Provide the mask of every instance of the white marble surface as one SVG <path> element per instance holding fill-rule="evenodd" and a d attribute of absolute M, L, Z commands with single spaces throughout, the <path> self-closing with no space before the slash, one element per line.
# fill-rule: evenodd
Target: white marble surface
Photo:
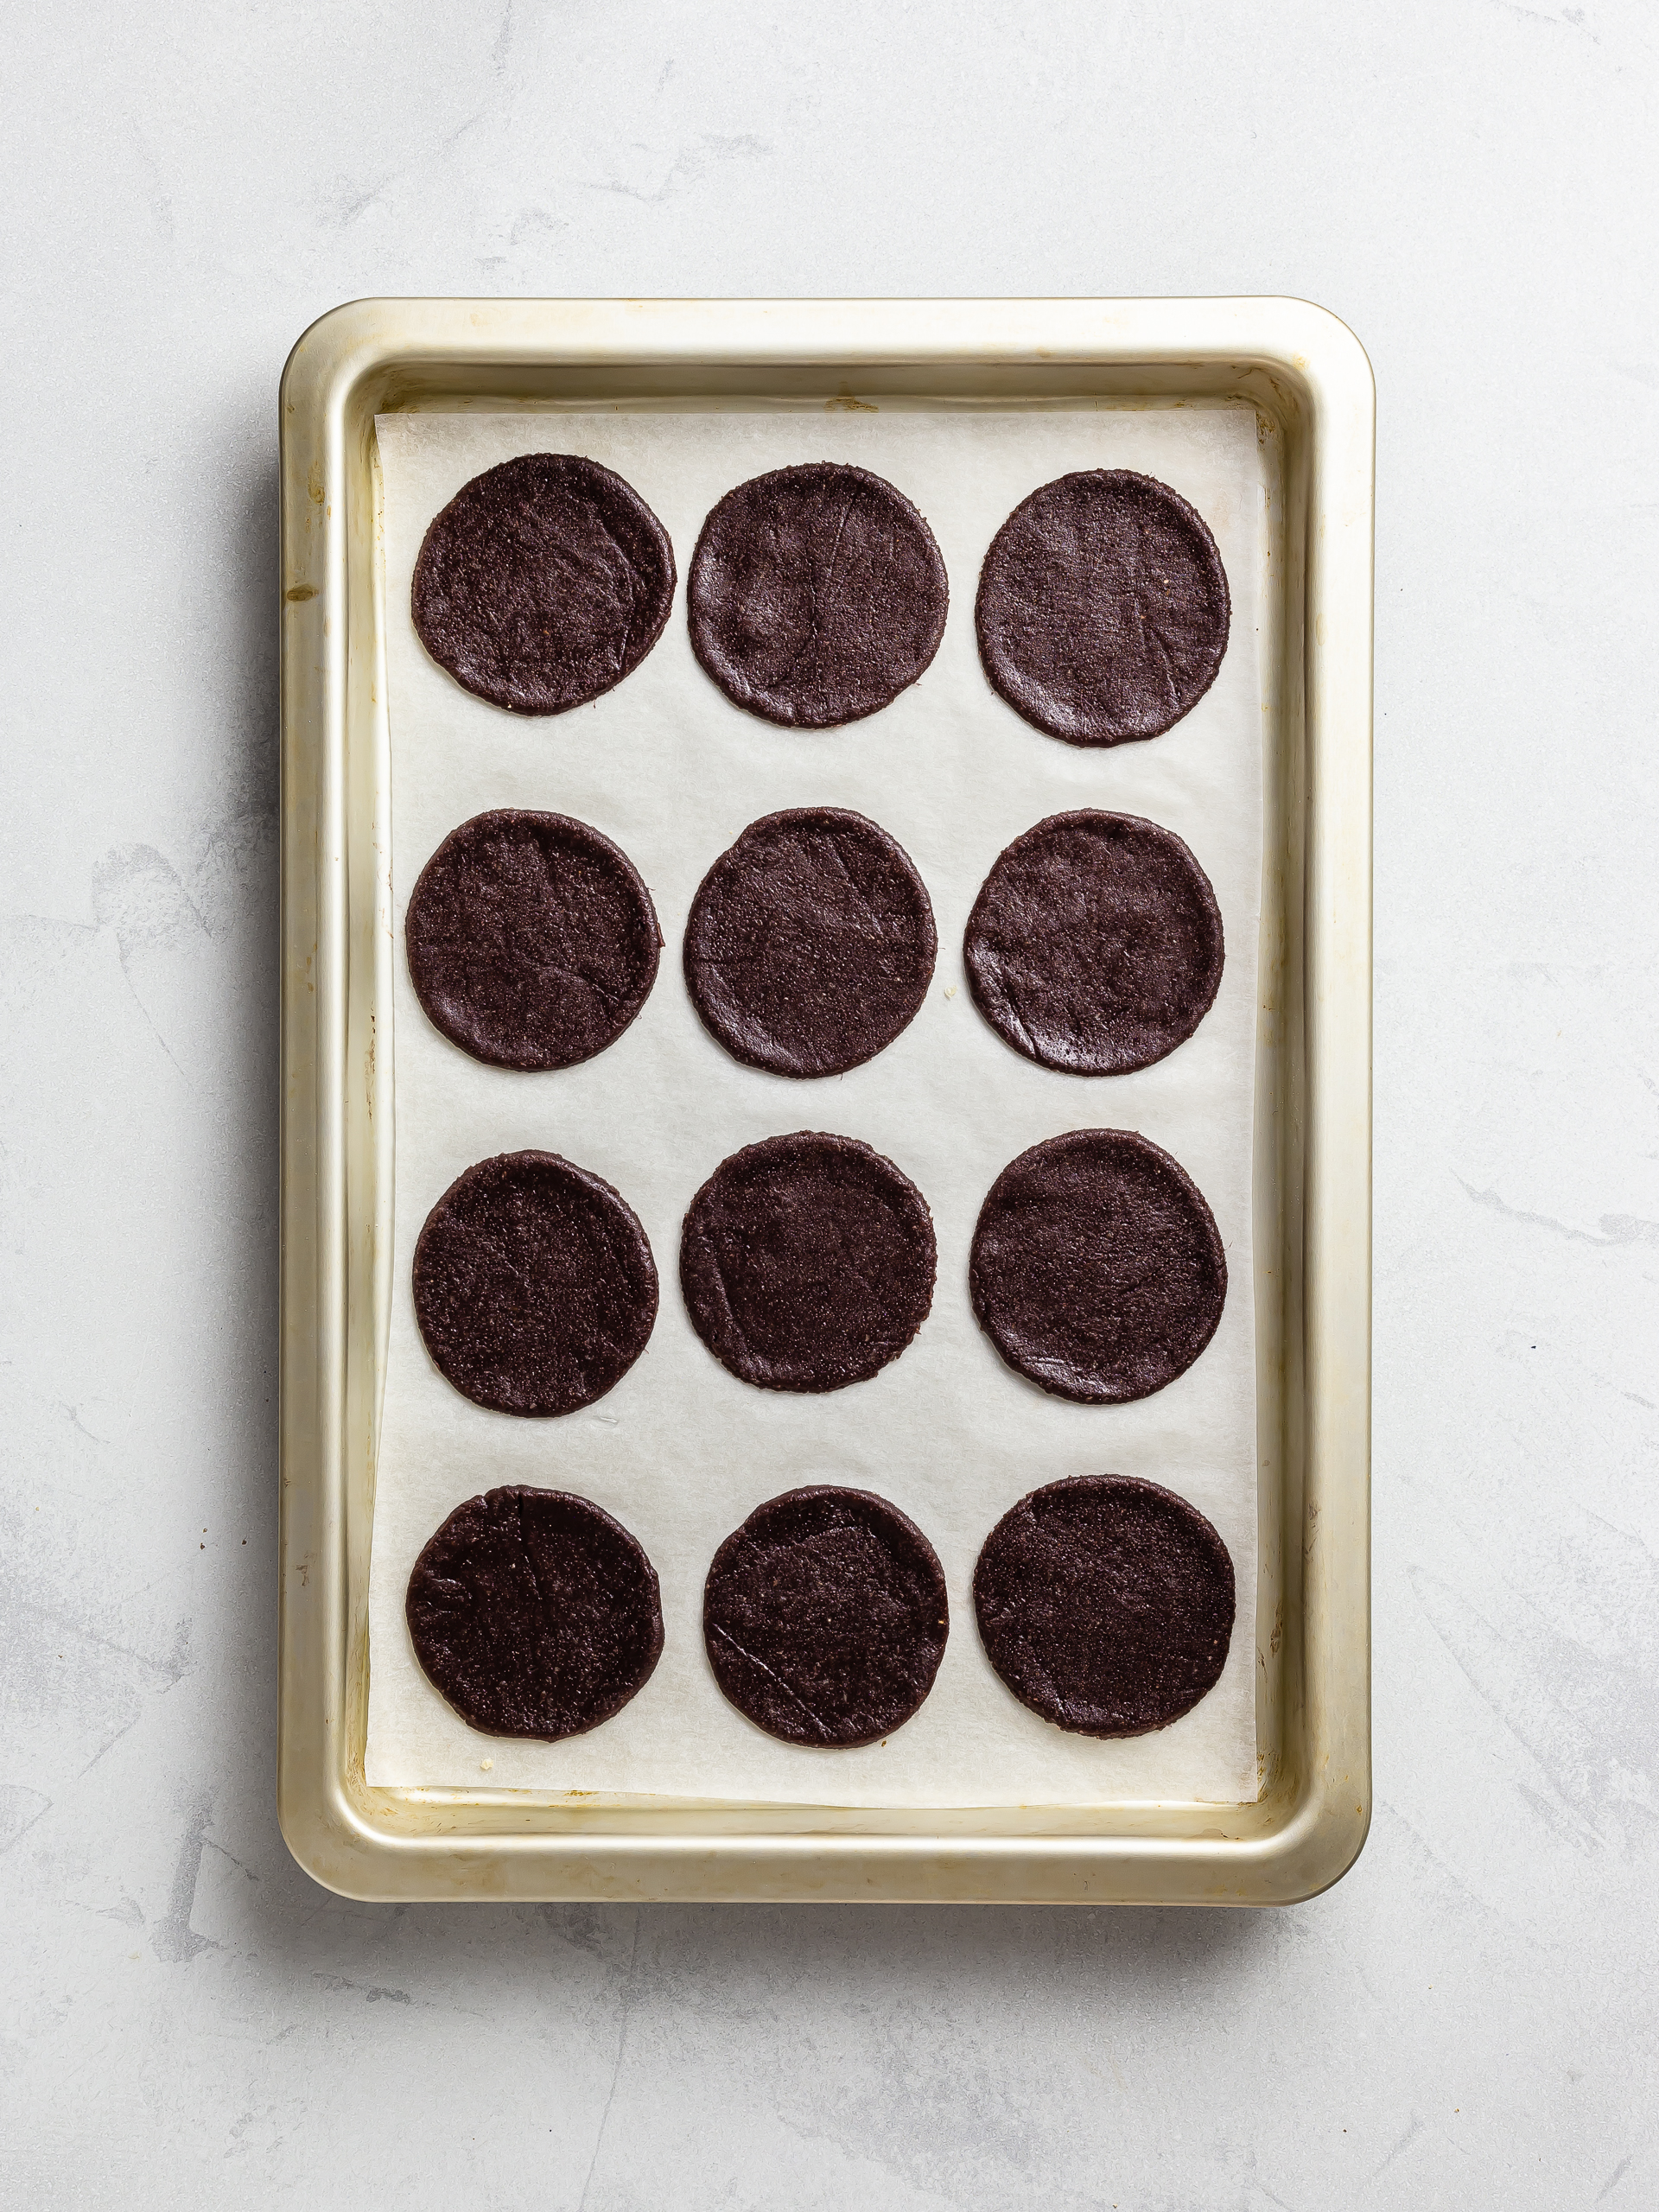
<path fill-rule="evenodd" d="M 1655 764 L 1658 343 L 1652 299 L 1659 32 L 1645 5 L 1082 3 L 457 5 L 13 5 L 4 163 L 4 654 L 3 1500 L 0 1908 L 6 1943 L 0 2183 L 29 2207 L 535 2203 L 559 2208 L 1215 2208 L 1647 2207 L 1659 2198 L 1653 1890 L 1659 1866 L 1659 1578 Z M 1376 1822 L 1357 1871 L 1322 1900 L 1281 1915 L 898 1910 L 376 1910 L 325 1896 L 288 1860 L 272 1816 L 275 1071 L 275 380 L 291 340 L 321 310 L 365 292 L 853 292 L 1301 293 L 1346 316 L 1370 349 L 1381 387 L 1377 793 Z"/>

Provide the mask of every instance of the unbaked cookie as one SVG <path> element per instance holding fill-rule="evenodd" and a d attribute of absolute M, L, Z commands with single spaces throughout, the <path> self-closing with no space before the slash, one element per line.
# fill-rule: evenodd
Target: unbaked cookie
<path fill-rule="evenodd" d="M 696 1195 L 685 1217 L 681 1251 L 681 1282 L 692 1323 L 709 1351 L 734 1376 L 759 1388 L 791 1392 L 829 1392 L 868 1378 L 905 1351 L 930 1311 L 936 1272 L 936 1246 L 931 1212 L 920 1192 L 892 1161 L 855 1138 L 802 1131 L 763 1140 L 728 1157 Z"/>
<path fill-rule="evenodd" d="M 411 981 L 425 1013 L 443 1034 L 471 1056 L 487 1064 L 525 1071 L 561 1069 L 590 1058 L 613 1043 L 636 1017 L 655 980 L 662 938 L 650 893 L 625 853 L 596 829 L 562 814 L 502 809 L 478 815 L 449 834 L 423 868 L 409 903 L 404 930 Z"/>
<path fill-rule="evenodd" d="M 431 1683 L 470 1726 L 487 1734 L 555 1741 L 590 1730 L 613 1715 L 643 1687 L 657 1664 L 664 1642 L 658 1577 L 637 1540 L 605 1510 L 581 1496 L 511 1486 L 473 1498 L 453 1511 L 422 1551 L 410 1578 L 405 1615 L 416 1657 Z"/>
<path fill-rule="evenodd" d="M 932 659 L 943 634 L 948 603 L 946 569 L 931 531 L 912 503 L 886 480 L 850 464 L 818 462 L 777 470 L 750 480 L 724 496 L 706 518 L 692 561 L 688 589 L 691 642 L 703 670 L 737 706 L 777 724 L 817 729 L 846 724 L 879 711 L 919 677 Z"/>
<path fill-rule="evenodd" d="M 1070 474 L 1039 488 L 1015 509 L 994 538 L 982 570 L 975 616 L 982 662 L 993 688 L 1025 719 L 1050 734 L 1079 746 L 1107 746 L 1159 735 L 1187 714 L 1213 683 L 1227 645 L 1230 616 L 1230 591 L 1217 547 L 1203 518 L 1178 493 L 1156 480 L 1121 469 Z"/>
<path fill-rule="evenodd" d="M 480 1406 L 522 1416 L 547 1417 L 570 1414 L 607 1393 L 639 1357 L 651 1334 L 658 1308 L 658 1277 L 648 1240 L 636 1215 L 608 1182 L 550 1152 L 524 1151 L 485 1160 L 467 1169 L 433 1206 L 417 1240 L 412 1267 L 416 1323 L 432 1361 L 454 1388 Z"/>
<path fill-rule="evenodd" d="M 765 1732 L 788 1743 L 815 1747 L 844 1747 L 869 1743 L 890 1734 L 912 1716 L 931 1688 L 949 1631 L 944 1569 L 924 1534 L 894 1505 L 857 1489 L 815 1486 L 792 1490 L 760 1507 L 718 1549 L 706 1580 L 703 1618 L 704 1644 L 719 1687 L 729 1701 Z"/>
<path fill-rule="evenodd" d="M 981 1552 L 972 1584 L 976 1617 L 987 1657 L 1007 1686 L 1033 1713 L 1067 1731 L 1102 1738 L 1130 1737 L 1166 1726 L 1190 1710 L 1214 1687 L 1225 1664 L 1236 1616 L 1235 1573 L 1230 1554 L 1214 1525 L 1188 1502 L 1154 1483 L 1107 1475 L 1058 1480 L 1027 1495 L 997 1523 Z"/>
<path fill-rule="evenodd" d="M 1187 846 L 1175 833 L 1140 817 L 1082 809 L 1049 817 L 1009 844 L 992 868 L 972 910 L 963 939 L 969 990 L 982 1014 L 1007 1044 L 1039 1064 L 1063 1071 L 1090 1076 L 1126 1073 L 1160 1060 L 1193 1033 L 1215 999 L 1224 963 L 1222 919 L 1210 881 Z"/>
<path fill-rule="evenodd" d="M 415 568 L 410 601 L 415 626 L 428 652 L 467 690 L 512 713 L 537 716 L 559 714 L 592 701 L 614 687 L 645 658 L 665 625 L 672 601 L 676 570 L 669 537 L 655 515 L 625 480 L 596 462 L 573 454 L 541 453 L 518 456 L 488 470 L 466 484 L 429 527 Z"/>
<path fill-rule="evenodd" d="M 970 1291 L 976 1317 L 1006 1363 L 1050 1394 L 1086 1403 L 1122 1402 L 1148 1396 L 1174 1380 L 1198 1357 L 1219 1324 L 1226 1291 L 1226 1267 L 1219 1231 L 1202 1193 L 1172 1155 L 1134 1131 L 1090 1128 L 1055 1136 L 1022 1153 L 1001 1172 L 982 1205 L 971 1247 Z"/>
<path fill-rule="evenodd" d="M 684 973 L 692 1000 L 707 1029 L 734 1058 L 752 1066 L 798 1079 L 840 1073 L 874 1057 L 906 1028 L 922 1004 L 933 969 L 938 944 L 931 904 L 922 880 L 904 849 L 878 824 L 849 810 L 816 806 L 773 814 L 752 823 L 709 871 L 693 902 L 684 938 Z"/>

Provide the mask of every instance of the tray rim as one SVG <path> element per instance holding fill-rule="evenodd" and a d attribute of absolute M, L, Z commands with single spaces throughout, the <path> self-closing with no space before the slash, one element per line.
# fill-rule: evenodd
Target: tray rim
<path fill-rule="evenodd" d="M 1352 1866 L 1369 1827 L 1370 767 L 1374 385 L 1360 342 L 1335 316 L 1307 302 L 1269 299 L 925 301 L 359 300 L 320 318 L 296 345 L 282 379 L 283 1063 L 278 1818 L 300 1866 L 327 1887 L 363 1899 L 1291 1903 L 1317 1893 Z M 535 397 L 551 374 L 774 382 L 814 394 L 850 372 L 934 376 L 965 397 L 987 380 L 1012 392 L 1070 373 L 1104 393 L 1249 397 L 1284 428 L 1298 482 L 1287 583 L 1300 633 L 1289 650 L 1300 759 L 1291 838 L 1306 834 L 1300 909 L 1300 1232 L 1298 1459 L 1300 1598 L 1286 1644 L 1287 1751 L 1277 1787 L 1252 1808 L 1115 1808 L 1111 1833 L 1088 1832 L 1088 1813 L 1007 1815 L 997 1832 L 970 1832 L 972 1815 L 905 1814 L 887 1834 L 804 1825 L 810 1815 L 688 1806 L 548 1813 L 544 1800 L 367 1788 L 352 1727 L 366 1687 L 366 1557 L 360 1497 L 372 1430 L 346 1370 L 353 1284 L 387 1263 L 372 1242 L 353 1249 L 346 1091 L 363 1038 L 353 1008 L 346 880 L 351 863 L 349 731 L 385 695 L 370 518 L 351 498 L 377 411 L 423 389 Z M 372 1020 L 365 1046 L 371 1114 L 375 1081 Z"/>

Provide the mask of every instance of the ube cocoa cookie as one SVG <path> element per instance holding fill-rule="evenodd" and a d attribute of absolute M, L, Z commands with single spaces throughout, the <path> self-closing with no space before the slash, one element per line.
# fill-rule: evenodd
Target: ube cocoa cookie
<path fill-rule="evenodd" d="M 1011 843 L 998 858 L 977 897 L 964 936 L 964 956 L 969 987 L 978 1009 L 1007 1044 L 1040 1065 L 1079 1075 L 1111 1075 L 1142 1068 L 1165 1057 L 1194 1032 L 1216 997 L 1224 962 L 1222 919 L 1209 879 L 1186 845 L 1173 832 L 1136 817 L 1084 809 L 1048 817 Z"/>
<path fill-rule="evenodd" d="M 740 1062 L 781 1075 L 804 1079 L 842 1072 L 878 1054 L 907 1027 L 923 1002 L 933 969 L 938 942 L 931 906 L 923 881 L 900 845 L 874 823 L 849 810 L 817 806 L 775 814 L 752 823 L 708 873 L 693 902 L 684 939 L 684 972 L 693 1003 L 709 1032 Z"/>
<path fill-rule="evenodd" d="M 522 1416 L 547 1417 L 571 1413 L 606 1395 L 638 1358 L 650 1336 L 658 1309 L 658 1278 L 646 1234 L 634 1212 L 607 1182 L 550 1152 L 524 1151 L 482 1160 L 465 1171 L 431 1209 L 417 1242 L 413 1262 L 413 1294 L 419 1332 L 435 1366 L 459 1391 L 481 1407 Z"/>
<path fill-rule="evenodd" d="M 555 715 L 591 701 L 614 687 L 641 662 L 662 632 L 671 605 L 676 571 L 669 537 L 652 511 L 621 476 L 580 455 L 543 453 L 523 455 L 491 468 L 465 486 L 429 526 L 414 572 L 411 602 L 415 626 L 428 652 L 467 690 L 509 711 L 527 715 Z"/>
<path fill-rule="evenodd" d="M 1219 1232 L 1203 1194 L 1172 1155 L 1135 1132 L 1095 1128 L 1055 1136 L 1020 1154 L 997 1178 L 982 1206 L 971 1247 L 970 1290 L 975 1316 L 1006 1363 L 1050 1394 L 1085 1403 L 1121 1402 L 1147 1397 L 1174 1380 L 1199 1357 L 1218 1325 L 1226 1293 L 1226 1266 Z"/>
<path fill-rule="evenodd" d="M 718 1548 L 706 1580 L 702 1631 L 710 1663 L 724 1696 L 757 1726 L 785 1742 L 817 1747 L 846 1747 L 873 1742 L 897 1730 L 920 1707 L 932 1686 L 949 1631 L 944 1570 L 926 1538 L 910 1519 L 887 1501 L 860 1490 L 815 1486 L 793 1490 L 763 1504 Z"/>
<path fill-rule="evenodd" d="M 405 1616 L 417 1660 L 434 1687 L 471 1726 L 487 1734 L 555 1741 L 590 1730 L 613 1716 L 645 1685 L 658 1662 L 664 1640 L 658 1578 L 638 1540 L 601 1508 L 577 1495 L 511 1486 L 495 1490 L 457 1507 L 428 1542 L 410 1573 Z"/>
<path fill-rule="evenodd" d="M 444 839 L 417 879 L 406 913 L 405 935 L 411 980 L 426 1014 L 447 1038 L 480 1061 L 522 1071 L 560 1069 L 588 1059 L 609 1046 L 635 1018 L 654 982 L 662 938 L 650 893 L 624 852 L 594 828 L 561 814 L 497 809 L 471 818 Z"/>
<path fill-rule="evenodd" d="M 924 517 L 894 486 L 868 471 L 842 463 L 818 462 L 769 472 L 728 492 L 707 517 L 693 557 L 688 587 L 691 641 L 702 668 L 737 706 L 779 725 L 817 729 L 844 724 L 875 713 L 919 677 L 935 655 L 945 622 L 949 591 L 943 558 Z"/>
<path fill-rule="evenodd" d="M 1124 470 L 1097 470 L 1065 475 L 1036 490 L 1014 510 L 994 538 L 982 569 L 975 619 L 982 661 L 990 683 L 1011 707 L 1040 730 L 1078 746 L 1107 746 L 1159 735 L 1191 710 L 1215 679 L 1227 645 L 1230 616 L 1229 586 L 1216 543 L 1202 516 L 1173 490 L 1155 480 Z"/>
<path fill-rule="evenodd" d="M 1030 1493 L 1007 1513 L 988 1537 L 976 1567 L 973 1587 L 977 1622 L 987 1656 L 1008 1689 L 1038 1716 L 1072 1732 L 1103 1738 L 1128 1737 L 1164 1727 L 1190 1710 L 1216 1685 L 1226 1661 L 1236 1611 L 1235 1573 L 1227 1548 L 1211 1522 L 1187 1502 L 1156 1484 L 1107 1475 L 1058 1481 Z"/>
<path fill-rule="evenodd" d="M 804 1132 L 767 1138 L 728 1157 L 698 1192 L 684 1219 L 680 1278 L 690 1319 L 706 1346 L 733 1375 L 760 1389 L 825 1393 L 869 1378 L 906 1349 L 930 1310 L 936 1272 L 936 1245 L 931 1213 L 922 1194 L 893 1162 L 859 1141 L 841 1135 Z"/>

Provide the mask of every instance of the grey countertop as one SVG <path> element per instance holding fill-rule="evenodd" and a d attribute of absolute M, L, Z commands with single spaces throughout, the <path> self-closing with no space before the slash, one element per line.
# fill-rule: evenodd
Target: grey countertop
<path fill-rule="evenodd" d="M 1643 5 L 1413 0 L 1387 8 L 856 0 L 830 10 L 646 1 L 273 7 L 181 0 L 164 10 L 9 9 L 4 562 L 3 1364 L 5 1451 L 0 1920 L 7 1933 L 0 2181 L 31 2207 L 523 2203 L 569 2208 L 1055 2208 L 1643 2207 L 1659 2200 L 1653 2101 L 1659 1862 L 1659 1138 L 1655 1019 L 1659 353 L 1652 276 L 1659 38 Z M 1297 293 L 1343 315 L 1370 349 L 1380 391 L 1376 798 L 1376 1815 L 1366 1853 L 1334 1891 L 1292 1911 L 363 1907 L 324 1894 L 287 1858 L 273 1815 L 276 1075 L 276 378 L 299 330 L 344 297 L 390 294 Z"/>

